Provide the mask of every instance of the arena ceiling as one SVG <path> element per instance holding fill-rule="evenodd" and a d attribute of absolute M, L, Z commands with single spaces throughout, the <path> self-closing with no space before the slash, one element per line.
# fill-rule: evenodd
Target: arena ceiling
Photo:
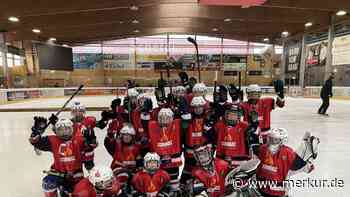
<path fill-rule="evenodd" d="M 350 0 L 267 0 L 263 5 L 250 7 L 234 6 L 209 6 L 200 4 L 198 0 L 78 0 L 67 1 L 63 0 L 2 0 L 0 8 L 0 31 L 6 32 L 7 40 L 45 40 L 52 37 L 56 38 L 58 43 L 65 43 L 73 45 L 79 43 L 86 43 L 96 41 L 159 34 L 168 32 L 175 33 L 193 33 L 212 36 L 222 36 L 227 38 L 260 42 L 265 38 L 269 38 L 271 42 L 277 42 L 281 37 L 281 32 L 288 31 L 291 36 L 306 31 L 311 31 L 325 29 L 330 23 L 330 17 L 340 10 L 350 11 Z M 337 17 L 337 20 L 350 20 L 349 15 Z M 18 17 L 19 22 L 12 22 L 7 19 L 12 16 Z M 304 27 L 307 22 L 312 22 L 312 27 Z M 33 33 L 32 29 L 39 29 L 41 33 Z"/>

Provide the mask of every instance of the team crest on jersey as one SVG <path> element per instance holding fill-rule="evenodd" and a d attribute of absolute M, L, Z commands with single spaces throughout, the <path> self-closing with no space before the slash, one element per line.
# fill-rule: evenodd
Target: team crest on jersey
<path fill-rule="evenodd" d="M 59 149 L 59 154 L 64 157 L 68 157 L 73 155 L 73 147 L 72 147 L 73 145 L 71 141 L 68 141 L 70 142 L 60 144 Z"/>
<path fill-rule="evenodd" d="M 268 165 L 273 165 L 274 163 L 271 153 L 267 153 L 269 154 L 266 154 L 266 159 L 265 157 L 264 163 Z"/>
<path fill-rule="evenodd" d="M 232 147 L 230 148 L 236 147 L 236 141 L 235 143 L 232 139 L 232 136 L 229 134 L 228 133 L 225 137 L 223 142 L 221 142 L 222 146 L 227 147 Z"/>
<path fill-rule="evenodd" d="M 203 124 L 204 126 L 203 121 L 203 119 L 195 119 L 195 129 L 193 129 L 197 132 L 202 132 L 203 130 Z"/>

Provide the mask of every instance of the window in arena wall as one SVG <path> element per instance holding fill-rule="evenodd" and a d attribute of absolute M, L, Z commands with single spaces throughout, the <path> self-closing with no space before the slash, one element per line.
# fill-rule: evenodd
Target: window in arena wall
<path fill-rule="evenodd" d="M 10 68 L 14 66 L 14 63 L 13 54 L 9 53 L 7 53 L 7 66 Z"/>
<path fill-rule="evenodd" d="M 259 76 L 263 75 L 263 72 L 258 70 L 250 70 L 252 71 L 248 71 L 248 75 L 253 76 Z"/>
<path fill-rule="evenodd" d="M 0 52 L 0 66 L 1 68 L 4 64 L 3 59 L 3 52 Z"/>
<path fill-rule="evenodd" d="M 22 60 L 22 57 L 21 56 L 15 55 L 14 56 L 14 64 L 12 65 L 16 66 L 20 66 L 23 65 L 22 62 L 21 58 Z"/>

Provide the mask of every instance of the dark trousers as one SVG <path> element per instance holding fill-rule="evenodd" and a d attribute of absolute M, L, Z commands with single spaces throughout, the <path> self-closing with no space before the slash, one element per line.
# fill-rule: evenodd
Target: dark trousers
<path fill-rule="evenodd" d="M 320 114 L 325 114 L 329 106 L 329 97 L 324 97 L 326 98 L 321 98 L 322 100 L 322 104 L 319 109 L 318 112 Z"/>

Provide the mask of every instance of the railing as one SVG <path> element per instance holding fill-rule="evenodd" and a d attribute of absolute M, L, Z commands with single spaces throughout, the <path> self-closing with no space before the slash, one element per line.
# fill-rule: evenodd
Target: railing
<path fill-rule="evenodd" d="M 68 96 L 72 94 L 76 88 L 74 86 L 69 88 L 32 88 L 10 89 L 0 89 L 0 104 L 5 104 L 12 101 L 40 98 L 48 98 L 61 97 Z M 126 87 L 87 87 L 82 90 L 79 95 L 92 96 L 112 95 L 121 96 L 126 96 Z M 299 87 L 290 87 L 285 89 L 286 95 L 294 97 L 319 97 L 320 93 L 321 87 L 307 87 L 303 89 Z M 350 87 L 333 87 L 333 96 L 350 97 Z M 150 95 L 154 95 L 154 87 L 138 87 L 139 92 L 146 93 Z M 274 94 L 274 88 L 271 86 L 261 86 L 262 90 L 264 94 Z M 208 94 L 212 94 L 214 88 L 209 86 L 208 90 Z M 165 92 L 170 92 L 168 87 Z M 245 90 L 246 86 L 241 89 Z"/>

